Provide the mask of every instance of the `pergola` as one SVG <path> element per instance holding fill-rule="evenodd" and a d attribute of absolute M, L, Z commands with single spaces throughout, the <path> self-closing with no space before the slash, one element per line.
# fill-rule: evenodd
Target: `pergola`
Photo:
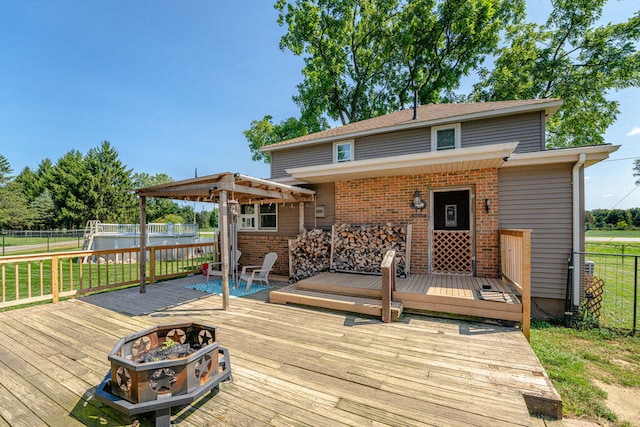
<path fill-rule="evenodd" d="M 140 293 L 146 293 L 146 243 L 147 239 L 146 224 L 146 201 L 148 197 L 189 201 L 219 203 L 219 211 L 220 246 L 223 296 L 223 307 L 226 311 L 229 306 L 229 237 L 228 233 L 229 215 L 229 196 L 240 204 L 265 203 L 299 203 L 300 229 L 304 229 L 304 203 L 314 201 L 315 191 L 299 187 L 287 185 L 238 173 L 225 172 L 212 175 L 151 186 L 134 190 L 140 199 Z"/>

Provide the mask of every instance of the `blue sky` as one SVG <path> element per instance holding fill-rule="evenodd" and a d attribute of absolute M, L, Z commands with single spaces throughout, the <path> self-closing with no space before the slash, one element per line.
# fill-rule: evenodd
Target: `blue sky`
<path fill-rule="evenodd" d="M 247 142 L 242 132 L 249 127 L 251 121 L 270 113 L 276 122 L 299 113 L 291 99 L 301 78 L 302 59 L 280 50 L 278 44 L 284 30 L 276 24 L 277 14 L 272 1 L 254 0 L 239 2 L 208 0 L 173 1 L 165 0 L 121 0 L 99 1 L 71 0 L 1 0 L 0 10 L 0 153 L 8 159 L 16 175 L 26 166 L 36 169 L 42 159 L 49 158 L 55 162 L 72 148 L 85 153 L 107 139 L 116 148 L 122 161 L 136 172 L 165 173 L 177 180 L 192 177 L 196 168 L 199 176 L 224 171 L 240 172 L 259 177 L 269 177 L 268 165 L 252 161 Z M 640 207 L 640 190 L 636 190 L 632 173 L 633 159 L 604 162 L 587 169 L 587 209 Z M 611 94 L 621 103 L 618 119 L 605 135 L 607 142 L 622 146 L 611 159 L 640 158 L 640 88 Z M 632 0 L 610 0 L 603 20 L 617 22 L 630 16 L 637 7 Z M 550 4 L 548 0 L 529 0 L 530 19 L 543 19 Z"/>

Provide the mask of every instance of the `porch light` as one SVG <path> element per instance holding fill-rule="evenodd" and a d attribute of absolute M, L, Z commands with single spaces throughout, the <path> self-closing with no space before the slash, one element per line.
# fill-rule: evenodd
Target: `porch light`
<path fill-rule="evenodd" d="M 426 203 L 422 198 L 421 193 L 420 191 L 416 189 L 413 195 L 412 202 L 409 206 L 417 211 L 419 210 L 421 211 L 426 207 Z"/>
<path fill-rule="evenodd" d="M 485 212 L 488 214 L 490 211 L 490 206 L 489 199 L 487 198 L 484 199 L 485 205 Z"/>

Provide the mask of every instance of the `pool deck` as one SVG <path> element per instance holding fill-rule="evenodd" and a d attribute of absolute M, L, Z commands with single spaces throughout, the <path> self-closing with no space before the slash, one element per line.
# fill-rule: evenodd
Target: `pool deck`
<path fill-rule="evenodd" d="M 229 349 L 234 382 L 221 385 L 219 394 L 205 397 L 189 406 L 173 409 L 172 421 L 182 426 L 224 425 L 331 426 L 347 425 L 396 426 L 529 426 L 536 423 L 528 411 L 525 396 L 557 399 L 557 393 L 520 330 L 494 325 L 403 314 L 397 322 L 383 323 L 377 318 L 332 311 L 267 303 L 269 291 L 231 300 L 231 309 L 223 312 L 221 297 L 187 289 L 183 286 L 204 280 L 200 275 L 147 286 L 147 294 L 142 294 L 135 288 L 98 294 L 52 304 L 0 312 L 0 426 L 128 425 L 132 419 L 94 400 L 94 391 L 109 369 L 107 355 L 119 338 L 154 325 L 181 322 L 199 322 L 220 327 L 221 345 Z"/>

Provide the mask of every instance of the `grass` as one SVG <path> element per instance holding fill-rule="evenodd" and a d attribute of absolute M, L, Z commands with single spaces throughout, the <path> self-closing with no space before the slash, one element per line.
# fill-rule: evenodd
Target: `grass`
<path fill-rule="evenodd" d="M 627 387 L 640 388 L 640 336 L 623 335 L 602 329 L 579 330 L 553 326 L 545 322 L 534 322 L 531 331 L 531 344 L 533 348 L 563 400 L 564 415 L 569 417 L 588 418 L 612 423 L 617 426 L 627 426 L 606 405 L 606 392 L 594 385 L 594 380 Z"/>
<path fill-rule="evenodd" d="M 78 257 L 61 259 L 59 283 L 62 292 L 80 288 L 80 272 L 82 276 L 82 288 L 87 289 L 126 282 L 139 280 L 138 272 L 139 268 L 138 263 L 132 262 L 109 264 L 104 262 L 100 265 L 84 263 L 82 265 L 78 263 Z M 18 263 L 17 272 L 14 262 L 0 263 L 1 279 L 1 297 L 0 302 L 17 300 L 26 298 L 30 295 L 34 296 L 51 294 L 51 260 L 44 260 L 41 267 L 39 261 L 22 261 Z M 189 271 L 203 263 L 211 260 L 209 256 L 203 255 L 199 257 L 177 260 L 165 260 L 159 259 L 156 263 L 156 275 L 159 279 L 162 275 L 173 274 Z M 146 277 L 150 277 L 150 264 L 147 263 Z M 18 284 L 16 290 L 16 272 L 18 276 Z M 31 277 L 29 280 L 29 264 L 31 268 Z M 39 282 L 42 271 L 42 284 Z"/>
<path fill-rule="evenodd" d="M 23 237 L 5 236 L 0 237 L 0 245 L 3 245 L 7 247 L 14 246 L 41 244 L 60 242 L 68 241 L 77 243 L 78 241 L 82 242 L 82 238 L 64 237 Z"/>
<path fill-rule="evenodd" d="M 587 230 L 586 233 L 586 237 L 633 237 L 640 238 L 640 230 Z"/>

